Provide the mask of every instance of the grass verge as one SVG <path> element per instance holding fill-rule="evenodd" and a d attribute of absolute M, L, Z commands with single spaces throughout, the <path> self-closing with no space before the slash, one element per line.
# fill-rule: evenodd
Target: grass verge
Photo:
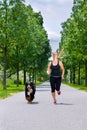
<path fill-rule="evenodd" d="M 69 86 L 77 89 L 80 90 L 87 92 L 87 86 L 80 85 L 68 83 L 66 82 L 62 82 L 65 84 Z"/>
<path fill-rule="evenodd" d="M 8 86 L 6 90 L 3 90 L 0 86 L 0 99 L 4 99 L 15 94 L 16 93 L 24 91 L 24 85 L 19 85 L 19 87 L 18 87 L 15 85 L 10 85 L 9 88 Z"/>

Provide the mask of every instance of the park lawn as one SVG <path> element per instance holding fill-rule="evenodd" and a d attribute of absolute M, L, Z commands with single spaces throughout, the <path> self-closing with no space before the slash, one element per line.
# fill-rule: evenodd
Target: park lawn
<path fill-rule="evenodd" d="M 80 90 L 87 92 L 87 86 L 80 85 L 68 83 L 66 82 L 63 83 L 69 86 L 77 89 Z"/>

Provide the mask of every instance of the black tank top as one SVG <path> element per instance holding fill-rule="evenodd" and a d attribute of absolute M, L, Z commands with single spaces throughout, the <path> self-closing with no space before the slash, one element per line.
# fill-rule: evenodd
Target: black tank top
<path fill-rule="evenodd" d="M 50 66 L 51 70 L 51 77 L 61 77 L 60 71 L 59 60 L 57 64 L 58 65 L 53 65 L 52 61 L 51 64 L 51 68 Z"/>

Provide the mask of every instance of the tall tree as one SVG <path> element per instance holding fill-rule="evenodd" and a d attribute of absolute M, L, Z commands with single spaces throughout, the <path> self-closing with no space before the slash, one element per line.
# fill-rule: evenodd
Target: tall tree
<path fill-rule="evenodd" d="M 87 51 L 86 47 L 87 39 L 86 35 L 87 33 L 87 16 L 86 18 L 87 12 L 86 10 L 87 6 L 87 2 L 83 0 L 74 0 L 74 4 L 73 5 L 71 17 L 68 19 L 67 20 L 67 21 L 62 24 L 63 31 L 61 32 L 61 36 L 62 36 L 60 44 L 60 48 L 63 48 L 65 55 L 64 53 L 64 58 L 68 57 L 68 59 L 66 59 L 66 61 L 69 60 L 69 62 L 66 62 L 70 65 L 71 62 L 71 65 L 77 69 L 77 67 L 79 68 L 78 71 L 79 71 L 78 74 L 78 83 L 81 83 L 79 82 L 81 77 L 79 76 L 81 76 L 80 71 L 82 62 L 84 65 L 84 63 L 87 59 Z M 85 82 L 87 82 L 87 78 L 85 73 L 85 78 L 86 76 Z M 86 69 L 86 65 L 85 63 L 85 67 Z M 80 63 L 80 67 L 79 65 Z M 74 72 L 73 70 L 72 72 Z"/>

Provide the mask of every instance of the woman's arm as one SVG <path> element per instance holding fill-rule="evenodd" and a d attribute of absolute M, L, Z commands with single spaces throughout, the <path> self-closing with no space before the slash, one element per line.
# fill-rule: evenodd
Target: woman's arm
<path fill-rule="evenodd" d="M 47 69 L 47 73 L 49 76 L 50 72 L 50 69 L 51 63 L 49 63 Z"/>
<path fill-rule="evenodd" d="M 62 71 L 62 79 L 64 79 L 64 75 L 65 71 L 63 63 L 60 61 L 59 60 L 59 64 Z"/>

